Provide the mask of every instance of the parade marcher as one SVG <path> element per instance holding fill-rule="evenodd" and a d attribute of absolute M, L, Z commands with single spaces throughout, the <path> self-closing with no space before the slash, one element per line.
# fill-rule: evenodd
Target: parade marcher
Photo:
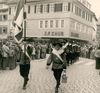
<path fill-rule="evenodd" d="M 61 51 L 63 50 L 59 51 L 61 49 L 62 45 L 63 44 L 57 43 L 54 45 L 54 48 L 47 61 L 47 69 L 49 65 L 51 65 L 52 62 L 52 69 L 54 77 L 56 81 L 56 88 L 55 89 L 57 92 L 60 85 L 61 75 L 64 68 L 65 71 L 66 67 L 66 63 L 65 59 L 66 59 L 63 52 Z"/>
<path fill-rule="evenodd" d="M 3 42 L 2 51 L 2 55 L 3 59 L 2 64 L 2 69 L 5 70 L 7 69 L 5 68 L 9 66 L 8 60 L 9 54 L 9 48 L 6 44 L 6 42 Z"/>
<path fill-rule="evenodd" d="M 23 52 L 25 51 L 22 49 L 21 50 L 20 54 L 21 52 L 20 57 L 20 74 L 24 79 L 23 89 L 26 89 L 26 86 L 28 82 L 29 78 L 28 76 L 29 76 L 30 67 L 30 63 L 31 59 L 30 61 L 30 55 L 29 57 L 30 53 L 28 56 L 27 52 Z M 26 49 L 26 51 L 29 51 L 27 49 Z"/>
<path fill-rule="evenodd" d="M 100 70 L 100 48 L 99 46 L 95 52 L 95 56 L 96 64 L 96 69 L 99 70 Z M 100 71 L 99 74 L 100 76 Z"/>

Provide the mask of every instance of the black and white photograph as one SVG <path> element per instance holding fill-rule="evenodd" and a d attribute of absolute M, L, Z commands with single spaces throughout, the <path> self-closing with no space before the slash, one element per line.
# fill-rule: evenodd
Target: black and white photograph
<path fill-rule="evenodd" d="M 0 93 L 100 93 L 100 10 L 100 0 L 0 0 Z"/>

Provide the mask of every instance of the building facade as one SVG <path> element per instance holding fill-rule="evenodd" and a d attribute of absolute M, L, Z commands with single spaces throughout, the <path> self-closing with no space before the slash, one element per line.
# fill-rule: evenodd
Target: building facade
<path fill-rule="evenodd" d="M 8 18 L 8 6 L 2 3 L 0 3 L 0 39 L 7 39 L 9 33 L 8 30 L 9 25 Z"/>
<path fill-rule="evenodd" d="M 96 36 L 98 44 L 99 46 L 100 44 L 100 16 L 97 23 L 97 31 Z"/>
<path fill-rule="evenodd" d="M 27 37 L 38 37 L 55 38 L 69 38 L 83 40 L 88 41 L 92 41 L 94 36 L 93 36 L 96 31 L 95 25 L 96 21 L 94 14 L 95 15 L 91 10 L 90 11 L 91 5 L 89 3 L 83 0 L 27 0 L 27 2 L 25 6 L 25 10 L 27 14 L 27 20 L 26 18 L 27 23 L 26 25 Z M 9 24 L 11 24 L 13 18 L 16 10 L 16 1 L 11 0 L 11 3 L 10 1 L 8 2 L 9 10 L 9 15 L 8 20 L 9 18 Z M 13 27 L 9 26 L 9 30 L 13 29 L 11 28 Z"/>

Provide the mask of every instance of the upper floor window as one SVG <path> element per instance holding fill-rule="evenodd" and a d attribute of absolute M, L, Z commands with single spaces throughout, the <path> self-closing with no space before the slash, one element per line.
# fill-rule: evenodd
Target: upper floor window
<path fill-rule="evenodd" d="M 28 7 L 28 13 L 30 13 L 30 4 Z"/>
<path fill-rule="evenodd" d="M 5 22 L 8 18 L 7 17 L 7 15 L 3 15 L 3 19 Z"/>
<path fill-rule="evenodd" d="M 69 1 L 68 6 L 68 11 L 70 11 L 71 5 Z"/>
<path fill-rule="evenodd" d="M 49 12 L 49 9 L 50 5 L 48 3 L 47 8 L 47 12 Z"/>
<path fill-rule="evenodd" d="M 2 15 L 0 15 L 0 21 L 2 21 Z"/>
<path fill-rule="evenodd" d="M 90 17 L 90 22 L 92 22 L 92 14 Z"/>
<path fill-rule="evenodd" d="M 37 6 L 35 4 L 34 9 L 34 13 L 36 13 L 36 12 L 37 8 L 36 10 Z"/>
<path fill-rule="evenodd" d="M 68 11 L 68 3 L 64 3 L 63 6 L 64 11 Z"/>
<path fill-rule="evenodd" d="M 2 27 L 0 27 L 0 34 L 2 34 Z"/>
<path fill-rule="evenodd" d="M 11 6 L 9 9 L 9 15 L 11 15 Z"/>
<path fill-rule="evenodd" d="M 43 21 L 40 21 L 40 28 L 43 28 Z"/>
<path fill-rule="evenodd" d="M 53 25 L 53 20 L 50 20 L 50 28 L 54 28 L 53 27 L 54 23 Z"/>
<path fill-rule="evenodd" d="M 79 7 L 75 6 L 75 14 L 78 15 L 78 8 Z"/>
<path fill-rule="evenodd" d="M 3 34 L 7 34 L 7 27 L 3 27 L 2 32 L 3 30 Z"/>
<path fill-rule="evenodd" d="M 50 12 L 54 12 L 54 4 L 50 4 Z"/>
<path fill-rule="evenodd" d="M 55 4 L 55 6 L 54 11 L 57 12 L 61 12 L 62 10 L 62 3 L 58 4 Z"/>
<path fill-rule="evenodd" d="M 82 11 L 79 7 L 79 16 L 81 16 L 81 13 Z"/>
<path fill-rule="evenodd" d="M 56 26 L 54 27 L 58 28 L 59 26 L 59 20 L 56 20 Z"/>
<path fill-rule="evenodd" d="M 43 10 L 43 5 L 40 5 L 40 11 L 42 14 Z"/>
<path fill-rule="evenodd" d="M 48 28 L 48 21 L 45 21 L 45 28 Z"/>
<path fill-rule="evenodd" d="M 64 26 L 64 20 L 61 20 L 61 28 L 65 27 Z"/>
<path fill-rule="evenodd" d="M 82 18 L 85 18 L 85 11 L 83 11 L 82 14 Z"/>

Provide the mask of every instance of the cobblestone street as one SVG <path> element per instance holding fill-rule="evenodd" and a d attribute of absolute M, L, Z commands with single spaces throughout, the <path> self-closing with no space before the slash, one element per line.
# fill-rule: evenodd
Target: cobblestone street
<path fill-rule="evenodd" d="M 51 69 L 46 70 L 46 59 L 41 59 L 43 60 L 36 60 L 31 62 L 31 69 L 29 77 L 30 78 L 29 82 L 27 86 L 27 89 L 25 90 L 22 89 L 23 81 L 22 77 L 19 74 L 19 67 L 18 67 L 14 70 L 10 70 L 2 71 L 1 69 L 0 74 L 0 93 L 54 93 L 55 85 L 55 81 L 53 75 L 52 77 L 52 73 Z M 100 76 L 98 75 L 98 71 L 95 70 L 95 61 L 93 60 L 86 59 L 80 58 L 79 61 L 78 61 L 72 65 L 68 67 L 67 72 L 68 80 L 66 84 L 61 84 L 60 88 L 59 89 L 59 93 L 100 93 Z"/>

